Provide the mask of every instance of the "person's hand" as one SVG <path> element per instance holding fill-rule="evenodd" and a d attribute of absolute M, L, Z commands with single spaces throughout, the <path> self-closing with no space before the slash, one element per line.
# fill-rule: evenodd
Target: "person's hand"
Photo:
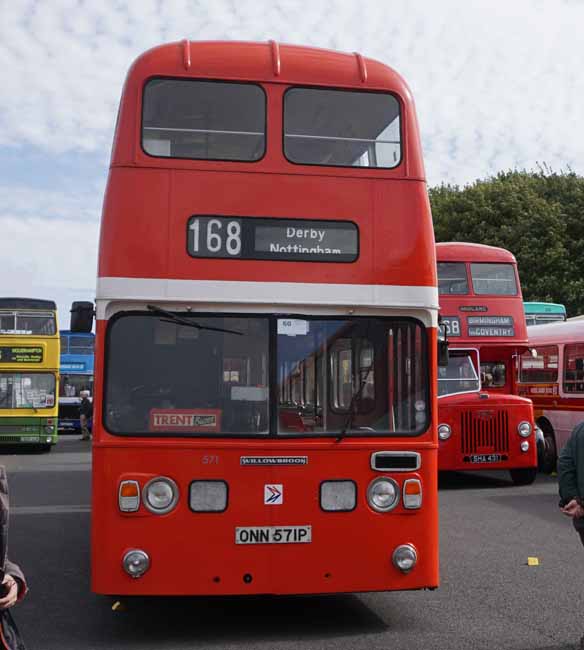
<path fill-rule="evenodd" d="M 576 499 L 572 499 L 568 504 L 560 509 L 565 514 L 573 518 L 580 518 L 584 517 L 584 508 L 577 503 Z"/>
<path fill-rule="evenodd" d="M 2 582 L 2 584 L 7 591 L 6 595 L 0 598 L 0 609 L 6 609 L 11 607 L 17 602 L 18 596 L 18 586 L 16 581 L 13 577 L 8 574 L 6 574 Z"/>

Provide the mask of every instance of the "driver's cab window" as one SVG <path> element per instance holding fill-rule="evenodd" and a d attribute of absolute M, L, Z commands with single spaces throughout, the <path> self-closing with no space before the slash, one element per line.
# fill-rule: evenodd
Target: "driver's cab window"
<path fill-rule="evenodd" d="M 439 397 L 456 394 L 475 392 L 480 389 L 480 384 L 479 377 L 477 373 L 478 359 L 476 350 L 450 350 L 448 365 L 438 367 L 438 393 Z"/>
<path fill-rule="evenodd" d="M 506 365 L 503 361 L 497 362 L 489 362 L 481 362 L 481 381 L 483 388 L 487 389 L 492 388 L 503 388 L 506 384 L 506 379 L 507 375 L 506 370 Z"/>

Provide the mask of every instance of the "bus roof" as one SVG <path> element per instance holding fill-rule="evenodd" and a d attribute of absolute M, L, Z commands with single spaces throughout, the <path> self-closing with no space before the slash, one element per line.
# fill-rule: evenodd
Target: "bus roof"
<path fill-rule="evenodd" d="M 133 63 L 129 76 L 139 76 L 145 78 L 164 75 L 216 79 L 243 79 L 287 84 L 296 83 L 367 88 L 389 88 L 409 97 L 410 93 L 408 86 L 401 76 L 387 65 L 356 53 L 343 53 L 326 49 L 277 43 L 273 41 L 261 42 L 226 41 L 184 41 L 157 46 L 140 55 Z"/>
<path fill-rule="evenodd" d="M 352 90 L 389 92 L 398 95 L 401 100 L 401 115 L 400 122 L 404 144 L 401 164 L 388 168 L 360 168 L 360 176 L 426 179 L 419 143 L 419 135 L 412 94 L 405 80 L 389 66 L 356 53 L 344 53 L 325 49 L 285 44 L 280 45 L 274 42 L 200 41 L 193 42 L 184 40 L 158 46 L 140 55 L 129 69 L 124 86 L 113 144 L 111 165 L 165 168 L 194 168 L 197 164 L 216 169 L 225 169 L 225 161 L 208 161 L 147 156 L 141 149 L 141 113 L 136 107 L 141 107 L 144 88 L 147 81 L 154 78 L 190 79 L 260 83 L 268 85 L 308 86 Z M 282 161 L 280 167 L 273 161 L 263 161 L 273 171 L 303 174 L 305 169 Z M 355 167 L 335 167 L 328 170 L 324 167 L 318 169 L 319 174 L 332 174 L 336 177 L 355 174 Z M 272 128 L 272 136 L 281 137 L 281 127 L 275 118 L 267 124 L 268 134 Z M 240 168 L 261 172 L 262 166 L 249 161 L 238 163 Z M 273 91 L 279 103 L 283 99 Z"/>
<path fill-rule="evenodd" d="M 501 263 L 510 263 L 515 264 L 516 260 L 513 254 L 507 250 L 502 248 L 482 244 L 462 242 L 444 242 L 436 244 L 437 261 L 468 262 Z"/>
<path fill-rule="evenodd" d="M 54 301 L 39 299 L 14 297 L 16 298 L 0 298 L 0 309 L 33 309 L 56 310 L 56 304 Z"/>
<path fill-rule="evenodd" d="M 524 303 L 525 314 L 566 314 L 566 309 L 563 304 L 543 302 L 537 302 L 532 301 Z"/>
<path fill-rule="evenodd" d="M 559 321 L 550 323 L 531 326 L 527 328 L 528 332 L 528 337 L 530 345 L 546 345 L 557 344 L 561 342 L 567 343 L 580 341 L 584 342 L 584 320 L 569 320 L 564 322 Z"/>

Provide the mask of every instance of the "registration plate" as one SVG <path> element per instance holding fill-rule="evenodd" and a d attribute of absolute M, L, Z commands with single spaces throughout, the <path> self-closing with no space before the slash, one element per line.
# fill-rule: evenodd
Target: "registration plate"
<path fill-rule="evenodd" d="M 298 543 L 311 543 L 311 525 L 305 526 L 288 526 L 274 527 L 270 526 L 258 527 L 236 527 L 235 532 L 235 544 L 275 544 Z"/>
<path fill-rule="evenodd" d="M 497 454 L 480 454 L 478 455 L 471 455 L 470 459 L 471 463 L 493 463 L 500 462 L 502 459 L 501 455 Z"/>

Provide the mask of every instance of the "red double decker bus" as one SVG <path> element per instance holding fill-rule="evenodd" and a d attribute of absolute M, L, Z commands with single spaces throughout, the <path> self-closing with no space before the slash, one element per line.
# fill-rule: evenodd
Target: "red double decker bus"
<path fill-rule="evenodd" d="M 441 317 L 448 333 L 450 356 L 448 367 L 439 368 L 439 470 L 456 470 L 508 469 L 514 484 L 529 484 L 535 479 L 537 468 L 537 449 L 532 404 L 530 400 L 518 396 L 516 378 L 517 357 L 527 349 L 527 331 L 517 266 L 514 256 L 505 249 L 470 243 L 440 243 L 436 245 Z"/>
<path fill-rule="evenodd" d="M 160 46 L 139 57 L 129 71 L 120 106 L 102 218 L 97 289 L 92 514 L 92 587 L 102 594 L 288 594 L 424 588 L 438 586 L 436 387 L 438 301 L 433 232 L 413 100 L 405 83 L 391 68 L 361 56 L 273 43 L 184 42 Z M 87 328 L 87 305 L 75 305 L 75 329 Z"/>

